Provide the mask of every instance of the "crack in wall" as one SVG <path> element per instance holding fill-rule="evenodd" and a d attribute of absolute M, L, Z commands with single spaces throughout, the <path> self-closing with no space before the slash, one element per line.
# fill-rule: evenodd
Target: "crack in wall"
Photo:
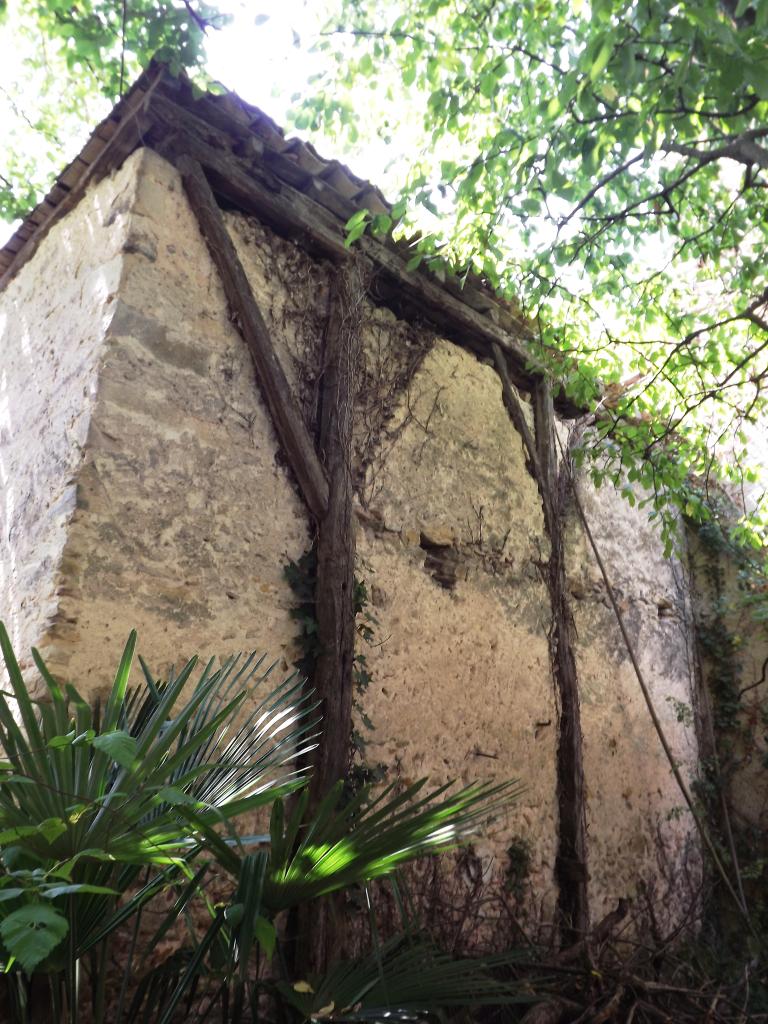
<path fill-rule="evenodd" d="M 425 553 L 425 559 L 424 568 L 435 580 L 442 587 L 447 590 L 455 589 L 458 577 L 460 558 L 459 552 L 452 546 L 431 542 L 425 534 L 421 532 L 419 546 Z"/>

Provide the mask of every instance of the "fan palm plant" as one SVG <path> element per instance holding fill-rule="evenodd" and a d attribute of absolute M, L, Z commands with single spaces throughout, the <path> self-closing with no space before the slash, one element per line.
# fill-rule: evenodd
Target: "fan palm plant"
<path fill-rule="evenodd" d="M 266 690 L 272 668 L 253 655 L 231 659 L 215 670 L 211 661 L 193 683 L 195 659 L 160 683 L 142 660 L 143 687 L 128 688 L 136 634 L 130 636 L 102 715 L 88 705 L 71 685 L 61 686 L 35 651 L 35 662 L 45 685 L 44 698 L 32 698 L 1 623 L 0 648 L 6 661 L 10 692 L 0 692 L 0 959 L 14 984 L 17 1021 L 31 1020 L 26 1002 L 28 978 L 48 975 L 54 1019 L 76 1024 L 80 1004 L 80 964 L 91 959 L 92 1020 L 171 1024 L 202 990 L 208 994 L 208 1012 L 218 999 L 225 1022 L 257 1017 L 265 991 L 296 1021 L 321 1016 L 315 1001 L 299 998 L 302 984 L 322 994 L 326 1005 L 377 1007 L 387 992 L 385 973 L 398 980 L 391 991 L 407 1006 L 431 1005 L 442 990 L 452 1006 L 466 978 L 476 978 L 464 988 L 472 1002 L 482 992 L 494 1001 L 517 998 L 510 988 L 495 981 L 485 965 L 457 964 L 426 945 L 393 945 L 376 953 L 377 984 L 367 986 L 372 960 L 347 965 L 314 984 L 299 981 L 298 990 L 280 964 L 280 956 L 265 977 L 255 965 L 280 953 L 276 915 L 305 901 L 391 874 L 400 864 L 455 846 L 515 795 L 515 784 L 475 785 L 453 792 L 449 785 L 426 792 L 423 780 L 400 790 L 391 785 L 376 795 L 367 789 L 346 801 L 340 782 L 309 816 L 306 787 L 286 812 L 284 796 L 306 785 L 296 758 L 314 749 L 318 725 L 317 704 L 295 675 Z M 133 938 L 115 1007 L 108 1014 L 104 997 L 109 938 L 133 917 Z M 179 949 L 158 967 L 149 967 L 150 954 L 195 905 L 207 906 L 209 924 L 202 930 L 192 927 L 186 948 Z M 176 897 L 149 938 L 140 926 L 144 906 L 160 893 L 170 889 Z M 269 835 L 243 835 L 235 820 L 258 807 L 272 804 Z M 205 896 L 211 865 L 231 878 L 231 898 L 213 907 Z M 347 992 L 363 987 L 371 998 L 347 1000 Z M 418 976 L 426 981 L 419 1003 Z"/>
<path fill-rule="evenodd" d="M 469 786 L 453 794 L 446 785 L 421 796 L 424 780 L 396 793 L 392 785 L 375 797 L 368 789 L 346 804 L 340 782 L 308 820 L 305 816 L 307 800 L 306 789 L 286 817 L 281 798 L 274 800 L 268 849 L 242 856 L 238 850 L 223 844 L 215 850 L 220 863 L 238 881 L 231 900 L 215 912 L 208 930 L 187 949 L 185 955 L 144 978 L 131 1006 L 127 1019 L 172 1024 L 180 1004 L 186 1000 L 188 1013 L 192 1007 L 190 995 L 202 978 L 213 983 L 209 1008 L 221 996 L 223 1020 L 231 1024 L 258 1019 L 261 997 L 268 994 L 282 1005 L 282 1014 L 299 1022 L 394 1017 L 406 1010 L 404 1020 L 440 1008 L 530 1001 L 515 987 L 496 978 L 494 968 L 507 967 L 517 959 L 514 953 L 490 958 L 456 960 L 406 930 L 360 959 L 338 964 L 324 977 L 292 977 L 283 957 L 264 975 L 254 970 L 254 959 L 271 960 L 280 943 L 274 916 L 307 901 L 393 874 L 399 866 L 415 858 L 451 849 L 473 832 L 481 821 L 508 803 L 515 793 L 514 783 Z"/>
<path fill-rule="evenodd" d="M 522 954 L 508 953 L 478 958 L 453 958 L 426 940 L 405 934 L 392 937 L 367 954 L 354 960 L 340 961 L 312 985 L 295 987 L 279 981 L 278 986 L 285 1001 L 296 1009 L 305 1021 L 331 1017 L 335 1023 L 345 1022 L 413 1020 L 435 1007 L 447 1009 L 467 1006 L 476 1002 L 485 1006 L 531 1003 L 531 997 L 517 986 L 497 976 L 522 959 Z"/>
<path fill-rule="evenodd" d="M 195 684 L 190 683 L 197 659 L 159 684 L 143 662 L 145 688 L 132 691 L 127 687 L 137 636 L 130 634 L 102 716 L 96 713 L 71 685 L 60 686 L 35 650 L 34 658 L 46 689 L 43 699 L 31 698 L 4 628 L 0 623 L 0 641 L 11 689 L 0 694 L 0 741 L 5 759 L 0 764 L 0 936 L 6 952 L 6 971 L 16 964 L 27 973 L 42 971 L 62 975 L 66 1005 L 76 1014 L 80 957 L 100 942 L 103 957 L 108 935 L 179 874 L 193 878 L 193 862 L 214 836 L 223 849 L 245 841 L 230 828 L 233 819 L 301 786 L 301 772 L 294 767 L 297 756 L 313 749 L 318 707 L 295 674 L 259 696 L 273 668 L 254 656 L 228 659 L 218 670 L 209 661 Z M 146 868 L 154 870 L 150 880 L 118 907 Z M 214 829 L 224 825 L 222 838 Z"/>
<path fill-rule="evenodd" d="M 487 960 L 456 960 L 408 934 L 400 935 L 360 960 L 338 965 L 325 978 L 291 979 L 284 959 L 264 977 L 254 970 L 254 957 L 271 959 L 280 942 L 274 920 L 277 914 L 314 899 L 391 875 L 402 865 L 418 857 L 446 851 L 462 842 L 493 814 L 503 809 L 517 793 L 516 783 L 475 784 L 453 792 L 450 783 L 425 793 L 426 779 L 400 789 L 392 784 L 376 795 L 368 787 L 347 801 L 340 781 L 307 819 L 308 791 L 304 789 L 287 815 L 280 796 L 273 802 L 268 849 L 243 856 L 236 847 L 213 841 L 212 850 L 220 865 L 238 881 L 230 903 L 219 908 L 205 934 L 188 948 L 185 961 L 174 960 L 171 971 L 165 965 L 138 988 L 128 1018 L 171 1024 L 181 1002 L 185 1000 L 202 977 L 213 981 L 214 992 L 222 997 L 223 1019 L 231 1024 L 257 1019 L 261 997 L 267 993 L 299 1022 L 331 1016 L 335 1022 L 342 1007 L 348 1019 L 365 1019 L 365 1014 L 392 1016 L 406 1007 L 408 1014 L 474 1003 L 508 1003 L 529 1001 L 517 989 L 494 978 L 493 968 L 510 965 L 514 954 Z M 357 985 L 367 998 L 346 998 Z"/>

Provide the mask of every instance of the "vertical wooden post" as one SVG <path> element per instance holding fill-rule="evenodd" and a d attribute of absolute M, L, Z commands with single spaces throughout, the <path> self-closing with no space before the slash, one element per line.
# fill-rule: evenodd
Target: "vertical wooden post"
<path fill-rule="evenodd" d="M 573 622 L 568 597 L 563 528 L 570 478 L 565 465 L 558 468 L 554 413 L 551 392 L 547 380 L 541 379 L 535 386 L 533 395 L 535 436 L 540 476 L 539 487 L 546 508 L 545 516 L 550 542 L 548 581 L 552 614 L 552 624 L 550 636 L 551 662 L 560 702 L 560 714 L 557 759 L 559 826 L 556 878 L 558 885 L 558 906 L 562 930 L 561 939 L 566 946 L 585 937 L 589 927 L 589 916 L 586 823 L 586 797 L 583 764 L 583 741 L 580 716 L 579 685 L 573 641 Z"/>
<path fill-rule="evenodd" d="M 319 650 L 312 685 L 322 703 L 323 739 L 310 787 L 312 808 L 346 772 L 350 744 L 355 633 L 354 586 L 355 537 L 351 465 L 353 413 L 359 357 L 361 308 L 367 288 L 362 261 L 350 258 L 332 282 L 329 318 L 325 333 L 320 398 L 319 443 L 316 451 L 295 398 L 286 379 L 253 293 L 201 164 L 183 152 L 176 159 L 185 189 L 223 284 L 233 317 L 251 351 L 258 380 L 279 438 L 308 507 L 317 524 L 318 559 L 315 598 Z M 314 970 L 325 968 L 331 943 L 328 902 L 299 916 L 299 954 Z"/>
<path fill-rule="evenodd" d="M 568 598 L 563 529 L 563 522 L 570 477 L 565 466 L 558 466 L 554 413 L 551 391 L 545 378 L 536 382 L 533 393 L 534 434 L 530 430 L 511 382 L 504 354 L 498 346 L 493 346 L 494 358 L 502 384 L 504 401 L 514 426 L 522 438 L 529 470 L 536 482 L 541 498 L 545 528 L 550 541 L 550 554 L 546 580 L 551 606 L 550 661 L 560 706 L 557 758 L 557 789 L 559 814 L 556 876 L 562 943 L 568 946 L 586 935 L 589 925 L 589 913 L 586 826 L 586 798 L 584 778 L 578 678 L 573 643 L 573 627 Z"/>
<path fill-rule="evenodd" d="M 353 661 L 355 654 L 354 572 L 355 550 L 355 531 L 351 466 L 353 413 L 356 392 L 360 339 L 359 334 L 360 306 L 366 290 L 356 263 L 350 263 L 332 284 L 330 311 L 325 336 L 320 394 L 319 433 L 318 453 L 329 484 L 327 510 L 318 523 L 318 555 L 315 599 L 319 653 L 312 682 L 323 708 L 323 735 L 322 756 L 316 767 L 311 786 L 314 797 L 321 797 L 346 773 L 351 726 Z"/>
<path fill-rule="evenodd" d="M 351 464 L 353 419 L 359 365 L 361 308 L 366 291 L 359 262 L 350 262 L 332 283 L 329 315 L 325 331 L 320 396 L 318 454 L 329 484 L 327 512 L 318 520 L 315 601 L 318 650 L 311 686 L 322 702 L 323 736 L 310 785 L 310 812 L 346 772 L 350 748 L 355 647 L 354 569 L 356 543 Z M 327 897 L 297 909 L 295 962 L 298 972 L 325 972 L 334 955 L 334 911 L 341 911 L 338 899 Z"/>

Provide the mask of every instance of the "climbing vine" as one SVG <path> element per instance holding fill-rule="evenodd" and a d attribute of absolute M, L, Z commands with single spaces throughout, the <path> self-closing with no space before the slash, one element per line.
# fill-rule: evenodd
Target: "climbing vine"
<path fill-rule="evenodd" d="M 768 873 L 768 859 L 765 854 L 768 836 L 758 820 L 732 814 L 735 787 L 747 784 L 752 773 L 768 770 L 768 700 L 760 688 L 766 685 L 767 657 L 759 679 L 745 679 L 747 640 L 754 641 L 768 619 L 768 596 L 763 569 L 749 548 L 739 545 L 712 520 L 696 527 L 698 546 L 698 570 L 708 596 L 706 610 L 698 609 L 697 630 L 705 677 L 712 704 L 711 716 L 712 748 L 702 762 L 697 794 L 720 834 L 724 858 L 730 863 L 749 902 L 754 926 L 764 937 L 768 936 L 768 901 L 765 897 L 765 880 Z"/>
<path fill-rule="evenodd" d="M 365 710 L 364 698 L 372 680 L 369 662 L 364 648 L 376 645 L 376 627 L 380 624 L 371 609 L 369 592 L 365 574 L 370 574 L 373 570 L 368 564 L 361 562 L 355 576 L 354 603 L 357 636 L 363 641 L 363 649 L 357 652 L 354 659 L 353 676 L 354 691 L 353 706 L 363 731 L 353 723 L 351 738 L 350 763 L 348 778 L 350 786 L 353 790 L 363 785 L 382 781 L 387 773 L 387 765 L 369 763 L 367 756 L 367 735 L 377 728 Z"/>
<path fill-rule="evenodd" d="M 287 559 L 283 569 L 283 574 L 293 593 L 295 602 L 290 615 L 298 626 L 297 643 L 301 654 L 295 664 L 311 685 L 319 649 L 315 596 L 317 569 L 317 548 L 315 542 L 297 560 Z M 354 707 L 360 727 L 353 722 L 351 729 L 347 788 L 353 792 L 362 785 L 382 781 L 388 768 L 382 764 L 370 764 L 367 759 L 367 734 L 376 730 L 375 725 L 365 710 L 364 697 L 373 679 L 367 655 L 364 649 L 356 652 L 353 664 Z M 378 621 L 371 608 L 366 576 L 374 570 L 368 565 L 359 561 L 355 574 L 353 601 L 356 633 L 365 646 L 375 646 Z"/>
<path fill-rule="evenodd" d="M 315 542 L 296 560 L 288 559 L 283 568 L 283 575 L 294 595 L 295 603 L 290 613 L 298 628 L 297 642 L 301 655 L 296 661 L 296 668 L 311 682 L 319 649 L 315 611 L 315 584 L 317 572 L 317 548 Z"/>

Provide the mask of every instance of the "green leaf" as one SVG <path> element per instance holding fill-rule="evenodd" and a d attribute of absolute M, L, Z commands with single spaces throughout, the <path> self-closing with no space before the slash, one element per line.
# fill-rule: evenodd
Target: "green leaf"
<path fill-rule="evenodd" d="M 496 75 L 492 72 L 484 72 L 479 79 L 479 89 L 481 94 L 489 100 L 496 94 L 498 87 L 498 81 Z"/>
<path fill-rule="evenodd" d="M 387 214 L 383 213 L 375 216 L 372 221 L 372 231 L 374 235 L 379 236 L 388 234 L 392 226 L 392 217 Z"/>
<path fill-rule="evenodd" d="M 75 739 L 75 732 L 73 731 L 64 735 L 58 735 L 51 738 L 48 742 L 48 747 L 54 749 L 60 749 L 71 745 Z"/>
<path fill-rule="evenodd" d="M 0 934 L 9 953 L 17 959 L 27 973 L 33 973 L 36 967 L 55 949 L 68 933 L 69 926 L 65 917 L 54 908 L 44 904 L 36 904 L 14 911 L 0 923 Z"/>
<path fill-rule="evenodd" d="M 191 795 L 173 786 L 164 786 L 159 789 L 157 793 L 158 800 L 165 802 L 173 806 L 179 806 L 183 805 L 190 806 L 195 806 L 199 801 L 195 800 Z"/>
<path fill-rule="evenodd" d="M 52 843 L 61 835 L 67 831 L 67 824 L 61 818 L 53 817 L 45 820 L 38 825 L 38 830 L 44 837 L 48 843 Z"/>
<path fill-rule="evenodd" d="M 120 713 L 123 708 L 137 637 L 136 631 L 132 629 L 127 642 L 112 686 L 105 713 L 103 727 L 104 731 L 114 729 L 117 724 Z"/>
<path fill-rule="evenodd" d="M 245 906 L 241 903 L 231 904 L 225 911 L 225 919 L 228 925 L 233 928 L 238 928 L 243 920 L 245 913 Z"/>
<path fill-rule="evenodd" d="M 598 49 L 596 54 L 592 60 L 589 68 L 588 75 L 591 81 L 595 82 L 606 68 L 610 60 L 613 51 L 614 41 L 612 33 L 610 33 L 605 36 Z"/>
<path fill-rule="evenodd" d="M 0 891 L 0 902 L 6 902 L 26 894 L 29 891 L 20 887 L 14 887 L 10 888 L 5 888 Z"/>
<path fill-rule="evenodd" d="M 757 95 L 763 100 L 768 99 L 768 59 L 760 61 L 751 61 L 746 63 L 743 67 L 743 73 L 746 80 L 752 87 Z"/>
<path fill-rule="evenodd" d="M 399 221 L 404 216 L 407 205 L 405 200 L 401 198 L 392 208 L 391 215 L 394 221 Z"/>
<path fill-rule="evenodd" d="M 95 736 L 91 742 L 93 747 L 109 757 L 122 767 L 129 769 L 133 766 L 137 753 L 138 745 L 136 739 L 121 729 Z"/>
<path fill-rule="evenodd" d="M 0 845 L 5 845 L 9 843 L 14 843 L 20 839 L 38 835 L 38 826 L 34 825 L 20 825 L 0 831 Z"/>
<path fill-rule="evenodd" d="M 367 225 L 365 221 L 357 223 L 347 234 L 344 244 L 346 248 L 350 248 L 352 244 L 360 238 L 365 232 Z M 314 623 L 312 623 L 312 629 L 307 629 L 308 632 L 313 631 L 316 627 Z"/>
<path fill-rule="evenodd" d="M 116 896 L 121 895 L 120 891 L 112 888 L 97 885 L 89 883 L 71 883 L 73 884 L 58 885 L 52 886 L 43 892 L 44 898 L 54 899 L 64 895 L 83 893 Z"/>
<path fill-rule="evenodd" d="M 348 220 L 345 225 L 345 230 L 349 231 L 356 227 L 362 223 L 365 223 L 369 215 L 369 211 L 366 209 L 362 209 L 355 212 Z"/>
<path fill-rule="evenodd" d="M 277 935 L 275 927 L 271 922 L 262 916 L 258 916 L 254 922 L 254 934 L 259 944 L 264 951 L 268 959 L 272 959 L 276 946 Z"/>
<path fill-rule="evenodd" d="M 593 135 L 584 136 L 581 147 L 581 155 L 584 166 L 584 170 L 590 175 L 595 169 L 595 152 L 597 145 L 597 138 Z"/>
<path fill-rule="evenodd" d="M 619 80 L 622 86 L 627 90 L 633 85 L 637 79 L 637 69 L 638 65 L 633 47 L 629 43 L 621 47 L 620 58 Z"/>

